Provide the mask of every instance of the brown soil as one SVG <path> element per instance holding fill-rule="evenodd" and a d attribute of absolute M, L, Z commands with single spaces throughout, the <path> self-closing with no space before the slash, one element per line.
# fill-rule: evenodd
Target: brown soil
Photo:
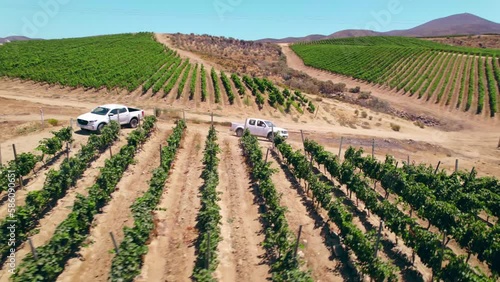
<path fill-rule="evenodd" d="M 300 226 L 302 226 L 301 242 L 304 246 L 299 254 L 305 262 L 305 268 L 312 270 L 312 276 L 315 281 L 345 281 L 340 272 L 344 267 L 339 260 L 333 259 L 334 255 L 332 248 L 332 239 L 328 234 L 330 233 L 327 222 L 325 219 L 307 207 L 307 201 L 296 191 L 297 187 L 290 182 L 283 170 L 280 169 L 278 164 L 273 161 L 272 168 L 278 168 L 278 172 L 272 175 L 272 180 L 279 194 L 281 194 L 281 205 L 287 207 L 288 211 L 286 215 L 286 218 L 292 232 L 297 235 Z M 269 146 L 269 142 L 260 144 L 265 148 Z M 269 160 L 273 159 L 269 156 Z"/>
<path fill-rule="evenodd" d="M 59 153 L 55 158 L 47 160 L 47 164 L 39 163 L 35 168 L 35 173 L 27 176 L 23 178 L 23 188 L 19 188 L 16 192 L 16 205 L 19 206 L 25 205 L 25 201 L 27 196 L 29 192 L 41 190 L 43 188 L 46 177 L 46 173 L 51 169 L 59 170 L 61 164 L 66 157 L 66 153 Z M 73 137 L 75 140 L 72 145 L 69 153 L 69 157 L 73 157 L 78 151 L 81 146 L 86 143 L 87 139 L 87 135 L 78 134 L 74 134 Z M 0 194 L 0 218 L 2 219 L 7 216 L 7 210 L 6 206 L 9 202 L 5 201 L 7 195 L 5 191 Z"/>
<path fill-rule="evenodd" d="M 69 260 L 63 273 L 58 277 L 58 281 L 108 281 L 109 273 L 114 255 L 111 251 L 114 247 L 109 233 L 112 232 L 117 243 L 119 245 L 123 239 L 123 226 L 132 227 L 134 222 L 131 212 L 130 207 L 137 198 L 149 189 L 148 180 L 151 178 L 153 169 L 159 166 L 159 145 L 165 142 L 170 132 L 168 129 L 172 126 L 165 124 L 159 124 L 159 130 L 154 133 L 142 147 L 142 148 L 136 155 L 134 164 L 129 167 L 118 184 L 111 200 L 104 209 L 102 213 L 95 216 L 90 235 L 87 240 L 89 245 L 81 249 L 77 258 Z"/>
<path fill-rule="evenodd" d="M 193 271 L 195 255 L 194 241 L 198 235 L 195 228 L 197 215 L 200 205 L 198 194 L 203 181 L 200 177 L 202 169 L 203 143 L 204 138 L 199 132 L 188 129 L 181 147 L 178 152 L 178 156 L 168 178 L 162 198 L 158 207 L 166 211 L 161 210 L 155 211 L 156 228 L 154 237 L 148 245 L 149 251 L 145 257 L 144 264 L 141 274 L 135 281 L 188 281 Z"/>
<path fill-rule="evenodd" d="M 39 222 L 38 233 L 30 237 L 34 246 L 38 247 L 47 243 L 52 237 L 57 227 L 71 212 L 74 203 L 78 194 L 84 195 L 88 195 L 88 190 L 86 189 L 92 185 L 99 174 L 100 167 L 104 166 L 105 160 L 109 158 L 109 154 L 103 153 L 91 165 L 85 172 L 80 180 L 78 180 L 74 188 L 69 189 L 66 195 L 58 201 L 57 205 L 50 210 Z M 16 251 L 16 259 L 19 263 L 30 251 L 30 245 L 26 242 Z M 125 138 L 129 131 L 122 130 L 120 134 L 121 136 L 119 141 L 115 142 L 112 147 L 112 151 L 117 151 L 127 142 Z M 9 276 L 7 273 L 3 273 L 0 277 L 0 281 L 9 281 Z M 3 269 L 7 269 L 4 264 Z"/>
<path fill-rule="evenodd" d="M 219 168 L 220 185 L 218 187 L 221 199 L 220 203 L 222 219 L 221 233 L 222 240 L 219 244 L 218 251 L 219 266 L 214 276 L 220 281 L 264 281 L 270 277 L 269 268 L 264 262 L 265 252 L 260 244 L 264 241 L 263 228 L 259 221 L 258 206 L 254 204 L 251 182 L 245 169 L 244 160 L 239 149 L 238 140 L 235 136 L 227 136 L 219 133 L 221 152 Z"/>
<path fill-rule="evenodd" d="M 491 119 L 463 113 L 452 105 L 444 110 L 440 106 L 405 97 L 386 90 L 382 87 L 370 85 L 344 77 L 306 67 L 288 47 L 282 46 L 290 67 L 303 71 L 318 79 L 346 83 L 348 87 L 360 86 L 377 97 L 389 101 L 393 106 L 403 110 L 435 117 L 451 126 L 444 130 L 437 128 L 419 128 L 411 122 L 354 105 L 330 99 L 315 102 L 319 108 L 317 116 L 309 114 L 285 114 L 267 105 L 259 112 L 254 104 L 250 107 L 242 105 L 213 105 L 199 100 L 199 81 L 195 100 L 170 104 L 155 96 L 141 95 L 138 91 L 129 94 L 114 91 L 73 89 L 50 86 L 16 80 L 0 79 L 0 112 L 8 114 L 0 117 L 0 124 L 36 123 L 39 119 L 38 114 L 22 115 L 7 111 L 15 107 L 22 110 L 25 105 L 34 109 L 43 106 L 47 119 L 53 117 L 66 121 L 100 104 L 109 103 L 121 103 L 142 108 L 150 115 L 157 106 L 165 110 L 159 128 L 171 127 L 172 121 L 185 113 L 189 128 L 175 162 L 156 215 L 157 223 L 156 235 L 148 245 L 149 249 L 139 281 L 188 281 L 194 265 L 194 248 L 191 243 L 197 236 L 195 219 L 199 208 L 198 192 L 202 182 L 200 178 L 203 141 L 207 133 L 211 107 L 219 131 L 222 148 L 231 147 L 230 153 L 222 153 L 220 190 L 236 185 L 229 193 L 220 195 L 225 219 L 235 218 L 231 223 L 224 219 L 224 240 L 221 244 L 221 263 L 217 273 L 222 277 L 235 277 L 243 281 L 253 273 L 266 278 L 268 266 L 256 264 L 262 251 L 258 245 L 261 236 L 248 231 L 256 232 L 263 227 L 252 220 L 258 218 L 247 187 L 245 168 L 236 148 L 237 141 L 228 130 L 227 122 L 240 122 L 250 116 L 268 118 L 278 125 L 289 130 L 290 142 L 300 145 L 301 139 L 300 130 L 304 130 L 305 137 L 318 141 L 334 153 L 339 151 L 340 138 L 344 136 L 343 151 L 350 145 L 371 150 L 372 139 L 375 141 L 375 156 L 382 160 L 386 154 L 394 155 L 400 162 L 410 157 L 411 161 L 435 165 L 441 160 L 441 168 L 453 169 L 457 158 L 460 162 L 460 168 L 469 170 L 474 166 L 481 176 L 490 175 L 499 176 L 500 152 L 497 148 L 498 140 L 498 118 Z M 314 228 L 316 218 L 311 217 L 298 193 L 287 188 L 292 186 L 282 171 L 274 176 L 277 188 L 284 192 L 282 204 L 291 209 L 287 216 L 292 230 L 297 231 L 300 224 L 304 224 L 304 248 L 302 252 L 309 268 L 323 281 L 343 279 L 338 272 L 331 271 L 338 261 L 330 259 L 331 252 L 325 244 L 320 228 Z M 104 153 L 92 166 L 78 183 L 41 222 L 40 233 L 32 237 L 36 247 L 49 240 L 55 228 L 70 212 L 76 193 L 84 194 L 97 175 L 98 169 L 109 155 Z M 24 132 L 20 135 L 2 131 L 2 153 L 4 160 L 9 156 L 9 145 L 15 142 L 21 152 L 32 151 L 40 139 L 50 136 L 49 129 Z M 113 230 L 119 230 L 131 221 L 123 222 L 130 217 L 129 204 L 138 194 L 132 194 L 122 207 L 115 201 L 109 206 L 110 212 L 100 216 L 92 235 L 102 239 L 104 252 L 111 250 L 103 223 L 112 210 L 124 213 L 116 218 L 116 225 L 110 225 Z M 146 186 L 139 181 L 138 175 L 129 175 L 127 179 L 142 189 Z M 93 262 L 92 256 L 98 245 L 82 250 Z M 20 259 L 30 250 L 25 244 L 18 253 Z M 97 277 L 105 277 L 105 267 L 98 267 Z M 33 182 L 33 188 L 43 182 L 40 174 Z M 402 126 L 399 132 L 391 130 L 391 123 Z M 237 259 L 241 256 L 248 266 L 240 267 Z M 130 189 L 123 187 L 115 195 L 123 195 Z M 138 162 L 137 167 L 150 167 L 149 163 Z M 145 156 L 155 152 L 151 149 L 139 154 Z M 124 141 L 124 137 L 114 148 L 115 152 Z M 211 78 L 208 72 L 207 85 L 211 86 Z M 246 211 L 239 202 L 248 203 Z M 222 171 L 229 171 L 229 176 L 223 176 Z M 360 115 L 363 111 L 367 113 L 366 119 Z M 244 222 L 236 227 L 240 219 Z M 313 100 L 318 97 L 307 95 Z M 7 281 L 3 276 L 0 281 Z M 103 265 L 109 262 L 104 259 Z"/>

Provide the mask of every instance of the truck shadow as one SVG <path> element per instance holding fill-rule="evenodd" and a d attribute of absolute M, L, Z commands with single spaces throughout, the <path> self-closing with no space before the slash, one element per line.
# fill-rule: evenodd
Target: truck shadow
<path fill-rule="evenodd" d="M 93 132 L 86 130 L 78 129 L 80 130 L 76 130 L 72 133 L 79 135 L 85 136 L 89 136 L 93 134 L 97 134 L 94 132 Z"/>

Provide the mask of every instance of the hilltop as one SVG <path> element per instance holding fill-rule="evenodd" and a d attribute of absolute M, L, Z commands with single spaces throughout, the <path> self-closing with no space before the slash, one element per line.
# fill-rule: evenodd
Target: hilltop
<path fill-rule="evenodd" d="M 385 32 L 379 32 L 371 30 L 361 30 L 351 29 L 339 31 L 328 35 L 310 35 L 302 37 L 291 37 L 280 39 L 268 39 L 257 40 L 260 42 L 283 43 L 290 43 L 321 40 L 336 38 L 371 36 L 393 36 L 416 37 L 437 37 L 453 35 L 471 35 L 494 34 L 500 34 L 500 24 L 488 20 L 469 13 L 463 13 L 437 19 L 428 22 L 413 28 L 405 30 L 396 30 Z"/>

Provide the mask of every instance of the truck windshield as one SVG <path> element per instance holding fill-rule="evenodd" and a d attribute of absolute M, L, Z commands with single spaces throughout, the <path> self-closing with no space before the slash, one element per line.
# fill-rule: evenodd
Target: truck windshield
<path fill-rule="evenodd" d="M 109 109 L 107 108 L 102 107 L 98 107 L 93 110 L 92 111 L 91 113 L 99 115 L 106 115 L 108 113 Z"/>
<path fill-rule="evenodd" d="M 264 121 L 268 127 L 276 127 L 272 122 L 268 121 Z"/>

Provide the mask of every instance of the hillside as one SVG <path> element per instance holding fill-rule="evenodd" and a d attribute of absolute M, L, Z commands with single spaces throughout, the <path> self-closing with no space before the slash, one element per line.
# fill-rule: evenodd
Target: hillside
<path fill-rule="evenodd" d="M 10 42 L 19 41 L 33 40 L 33 39 L 28 37 L 22 36 L 8 36 L 10 37 L 0 38 L 0 43 L 6 43 Z"/>
<path fill-rule="evenodd" d="M 306 65 L 344 75 L 385 87 L 408 97 L 420 99 L 446 107 L 458 109 L 487 117 L 495 117 L 499 107 L 500 67 L 499 57 L 500 50 L 457 47 L 448 46 L 430 41 L 412 38 L 400 37 L 358 37 L 360 38 L 333 39 L 309 43 L 295 44 L 290 47 L 303 59 Z"/>
<path fill-rule="evenodd" d="M 432 41 L 443 44 L 454 46 L 466 47 L 481 48 L 496 49 L 500 49 L 500 35 L 481 35 L 473 36 L 469 35 L 467 36 L 455 36 L 437 37 L 421 38 L 423 39 Z"/>
<path fill-rule="evenodd" d="M 289 43 L 306 42 L 318 40 L 323 40 L 335 38 L 357 37 L 370 36 L 393 36 L 416 37 L 432 37 L 454 35 L 470 35 L 493 34 L 500 34 L 500 24 L 482 18 L 468 13 L 464 13 L 441 18 L 433 20 L 413 28 L 405 30 L 396 30 L 385 32 L 378 32 L 370 30 L 343 30 L 321 37 L 317 35 L 301 37 L 291 37 L 280 39 L 263 39 L 258 42 L 285 43 Z"/>
<path fill-rule="evenodd" d="M 382 33 L 385 35 L 396 36 L 421 37 L 442 36 L 459 34 L 460 35 L 496 34 L 500 34 L 500 24 L 476 16 L 468 13 L 459 14 L 434 20 L 418 26 L 414 28 L 406 30 L 398 30 Z"/>
<path fill-rule="evenodd" d="M 137 93 L 145 98 L 160 99 L 170 103 L 191 101 L 204 104 L 209 108 L 223 106 L 248 107 L 259 111 L 272 108 L 286 114 L 290 113 L 305 114 L 315 112 L 315 105 L 300 92 L 279 88 L 266 78 L 228 73 L 204 63 L 192 64 L 188 58 L 182 57 L 175 51 L 158 42 L 152 33 L 138 33 L 55 40 L 13 42 L 0 48 L 0 76 L 30 80 L 40 83 L 73 88 L 96 89 L 105 89 L 110 92 L 118 92 Z M 280 47 L 270 46 L 270 54 L 275 49 Z M 242 42 L 243 46 L 248 43 L 258 45 L 252 42 Z"/>
<path fill-rule="evenodd" d="M 23 167 L 16 195 L 16 247 L 7 244 L 12 223 L 7 207 L 10 192 L 0 190 L 2 237 L 0 256 L 3 270 L 12 267 L 8 255 L 15 255 L 18 272 L 0 274 L 0 282 L 45 280 L 56 281 L 224 281 L 369 281 L 447 281 L 495 281 L 500 270 L 497 258 L 500 253 L 498 230 L 500 184 L 497 179 L 483 176 L 498 176 L 498 124 L 458 115 L 450 116 L 418 102 L 414 109 L 429 108 L 445 120 L 462 126 L 456 131 L 446 131 L 348 103 L 343 100 L 314 96 L 277 87 L 269 78 L 227 72 L 205 55 L 176 48 L 166 34 L 139 33 L 37 42 L 13 42 L 0 47 L 0 106 L 1 152 L 8 162 L 1 173 Z M 369 37 L 315 44 L 343 51 L 351 70 L 383 71 L 382 65 L 395 69 L 393 53 L 406 61 L 399 66 L 408 68 L 423 55 L 484 61 L 477 53 L 485 50 L 466 49 L 471 55 L 460 53 L 453 48 L 418 39 Z M 98 104 L 119 103 L 145 109 L 146 117 L 136 129 L 109 125 L 98 135 L 74 127 L 75 118 Z M 250 116 L 262 117 L 287 130 L 290 138 L 270 140 L 245 134 L 241 139 L 227 129 L 230 122 L 241 121 Z M 247 52 L 237 59 L 242 61 L 253 53 L 269 47 L 269 56 L 277 57 L 271 46 L 206 36 L 198 40 L 207 44 L 213 39 L 216 46 L 200 46 L 208 54 L 221 51 L 221 57 Z M 44 161 L 30 154 L 46 146 L 56 147 L 54 153 L 46 153 Z M 281 48 L 280 59 L 289 63 L 289 49 Z M 66 134 L 52 137 L 51 131 L 63 126 Z M 331 73 L 315 70 L 324 77 L 331 77 Z M 61 140 L 63 136 L 74 141 L 69 145 Z M 46 118 L 40 122 L 40 108 Z M 18 128 L 26 123 L 32 127 Z"/>

